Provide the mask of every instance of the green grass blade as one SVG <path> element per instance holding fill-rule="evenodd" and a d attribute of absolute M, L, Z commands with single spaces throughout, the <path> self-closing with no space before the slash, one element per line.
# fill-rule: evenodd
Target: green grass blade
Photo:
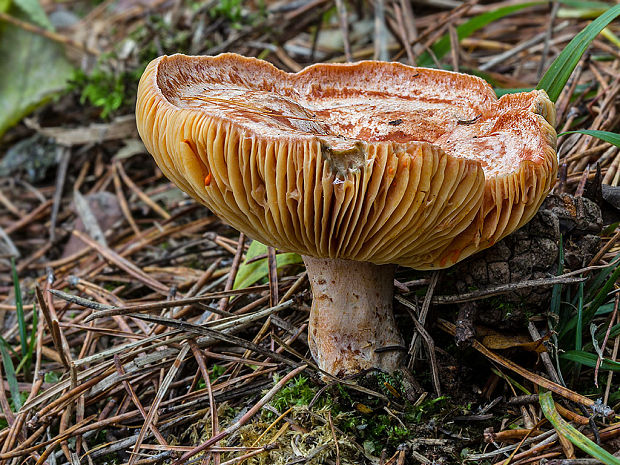
<path fill-rule="evenodd" d="M 611 275 L 618 266 L 620 266 L 620 253 L 618 253 L 612 260 L 609 265 L 598 272 L 588 283 L 588 301 L 592 300 L 595 294 L 600 288 L 607 280 L 609 275 Z"/>
<path fill-rule="evenodd" d="M 567 360 L 592 368 L 596 367 L 598 356 L 594 354 L 580 350 L 572 350 L 564 352 L 560 356 L 561 359 Z M 620 371 L 620 363 L 610 359 L 602 358 L 601 369 L 604 370 Z"/>
<path fill-rule="evenodd" d="M 574 131 L 567 131 L 557 135 L 559 136 L 566 135 L 570 134 L 579 133 L 595 137 L 612 144 L 620 148 L 620 134 L 606 131 L 594 130 L 576 130 Z"/>
<path fill-rule="evenodd" d="M 526 395 L 531 395 L 531 392 L 522 385 L 512 378 L 504 373 L 500 371 L 495 368 L 491 367 L 491 371 L 499 377 L 502 378 L 515 387 L 520 390 Z"/>
<path fill-rule="evenodd" d="M 612 4 L 604 2 L 594 1 L 569 0 L 562 0 L 560 3 L 563 5 L 574 8 L 589 9 L 601 9 L 606 10 L 612 6 Z"/>
<path fill-rule="evenodd" d="M 575 349 L 579 352 L 582 348 L 583 320 L 583 303 L 584 285 L 582 281 L 579 285 L 578 294 L 577 317 L 577 322 L 575 336 Z"/>
<path fill-rule="evenodd" d="M 33 307 L 32 331 L 31 331 L 29 344 L 28 349 L 27 357 L 28 363 L 27 361 L 25 372 L 29 372 L 31 363 L 33 359 L 34 350 L 35 350 L 36 341 L 38 326 L 38 314 L 36 304 Z"/>
<path fill-rule="evenodd" d="M 562 292 L 562 284 L 555 284 L 552 290 L 552 293 L 550 305 L 551 312 L 555 315 L 559 315 L 560 311 Z M 560 235 L 560 239 L 558 247 L 559 248 L 557 273 L 556 276 L 559 276 L 563 274 L 564 266 L 564 258 L 563 237 L 564 236 Z"/>
<path fill-rule="evenodd" d="M 535 1 L 502 7 L 497 9 L 474 17 L 463 24 L 457 27 L 456 31 L 459 41 L 470 36 L 475 32 L 492 22 L 502 18 L 525 8 L 542 4 L 545 2 Z M 431 49 L 437 58 L 439 60 L 450 51 L 451 46 L 449 34 L 445 34 L 436 42 L 432 45 Z M 425 67 L 434 67 L 434 61 L 428 52 L 425 52 L 418 57 L 417 62 L 418 66 Z"/>
<path fill-rule="evenodd" d="M 36 336 L 38 324 L 38 316 L 35 303 L 33 307 L 33 313 L 32 330 L 30 334 L 30 338 L 28 344 L 28 351 L 25 357 L 22 357 L 20 362 L 16 369 L 16 373 L 20 373 L 23 368 L 25 374 L 29 374 L 35 346 L 36 342 Z"/>
<path fill-rule="evenodd" d="M 620 335 L 620 324 L 616 324 L 610 329 L 609 336 L 610 341 L 619 335 Z M 601 331 L 601 333 L 598 337 L 599 341 L 602 341 L 604 337 L 605 333 L 604 331 Z"/>
<path fill-rule="evenodd" d="M 542 89 L 546 91 L 552 101 L 556 101 L 567 82 L 574 69 L 594 38 L 613 20 L 620 15 L 620 4 L 617 4 L 593 21 L 573 38 L 551 65 L 539 83 L 536 89 Z"/>
<path fill-rule="evenodd" d="M 570 442 L 590 456 L 599 460 L 607 465 L 620 465 L 620 459 L 614 456 L 593 442 L 564 420 L 557 411 L 550 391 L 545 392 L 541 391 L 539 395 L 539 400 L 543 413 L 549 422 L 553 425 L 557 432 L 567 438 Z"/>
<path fill-rule="evenodd" d="M 22 356 L 25 357 L 28 350 L 26 331 L 26 324 L 24 315 L 22 297 L 14 258 L 11 256 L 11 264 L 12 274 L 15 296 L 16 313 L 18 322 L 18 326 L 21 346 Z"/>
<path fill-rule="evenodd" d="M 616 265 L 615 270 L 607 280 L 603 286 L 598 292 L 592 301 L 588 305 L 586 313 L 587 318 L 585 322 L 589 322 L 592 318 L 601 305 L 603 305 L 608 298 L 609 293 L 620 278 L 620 266 Z"/>
<path fill-rule="evenodd" d="M 534 89 L 532 87 L 526 88 L 501 88 L 497 87 L 493 89 L 498 97 L 502 97 L 503 95 L 510 94 L 526 92 L 530 92 Z"/>
<path fill-rule="evenodd" d="M 0 338 L 0 353 L 6 376 L 6 378 L 14 405 L 15 410 L 18 411 L 21 407 L 21 401 L 18 383 L 14 366 L 8 349 L 9 345 L 3 338 Z"/>

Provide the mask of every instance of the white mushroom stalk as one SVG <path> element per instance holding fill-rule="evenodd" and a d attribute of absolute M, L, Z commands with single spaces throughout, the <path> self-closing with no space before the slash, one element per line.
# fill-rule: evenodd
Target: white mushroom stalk
<path fill-rule="evenodd" d="M 336 259 L 324 259 L 305 256 L 304 260 L 312 290 L 313 298 L 308 330 L 308 339 L 311 352 L 320 369 L 335 376 L 342 376 L 372 369 L 377 369 L 390 373 L 400 368 L 405 351 L 404 342 L 396 326 L 392 309 L 395 265 L 375 265 L 371 263 Z"/>

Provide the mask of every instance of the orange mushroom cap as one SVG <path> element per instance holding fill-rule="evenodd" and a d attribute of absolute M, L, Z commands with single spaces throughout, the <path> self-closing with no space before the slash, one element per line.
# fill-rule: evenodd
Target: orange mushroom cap
<path fill-rule="evenodd" d="M 268 245 L 309 256 L 365 261 L 377 264 L 393 263 L 420 269 L 447 267 L 494 243 L 532 218 L 553 184 L 557 172 L 555 108 L 543 90 L 503 96 L 499 100 L 485 80 L 469 75 L 383 62 L 366 61 L 353 64 L 317 64 L 290 75 L 261 60 L 226 53 L 216 57 L 162 56 L 149 64 L 140 81 L 136 111 L 138 130 L 147 148 L 166 176 L 241 232 Z"/>

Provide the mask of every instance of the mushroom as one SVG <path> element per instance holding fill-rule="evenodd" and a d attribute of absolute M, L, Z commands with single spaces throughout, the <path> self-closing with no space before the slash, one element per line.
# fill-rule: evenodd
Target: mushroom
<path fill-rule="evenodd" d="M 393 63 L 367 61 L 351 64 L 317 64 L 290 75 L 261 60 L 224 53 L 216 57 L 164 56 L 150 62 L 139 83 L 136 113 L 139 133 L 164 174 L 191 196 L 254 240 L 304 256 L 313 295 L 309 326 L 309 349 L 321 369 L 337 377 L 373 368 L 393 373 L 404 357 L 404 343 L 391 312 L 395 264 L 422 270 L 445 268 L 492 244 L 529 221 L 554 183 L 557 167 L 554 106 L 543 90 L 498 97 L 489 85 L 478 77 Z"/>

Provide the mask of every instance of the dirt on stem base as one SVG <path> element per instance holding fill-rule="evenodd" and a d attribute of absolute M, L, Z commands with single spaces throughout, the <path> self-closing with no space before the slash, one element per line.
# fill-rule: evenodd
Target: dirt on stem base
<path fill-rule="evenodd" d="M 335 376 L 344 376 L 370 369 L 377 369 L 390 373 L 400 368 L 404 353 L 404 342 L 396 327 L 392 309 L 393 285 L 395 265 L 375 265 L 371 263 L 336 259 L 327 259 L 304 256 L 313 295 L 313 300 L 309 325 L 309 344 L 312 355 L 321 369 Z"/>

